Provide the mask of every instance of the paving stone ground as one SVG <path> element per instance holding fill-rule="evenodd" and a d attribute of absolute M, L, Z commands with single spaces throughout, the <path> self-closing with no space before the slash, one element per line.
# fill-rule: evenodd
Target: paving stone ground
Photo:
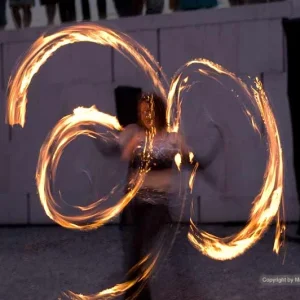
<path fill-rule="evenodd" d="M 95 293 L 122 281 L 123 276 L 122 263 L 123 257 L 120 232 L 117 226 L 110 225 L 91 232 L 79 232 L 56 227 L 0 227 L 0 300 L 51 300 L 58 299 L 63 291 L 70 290 L 84 294 Z M 300 300 L 300 285 L 286 286 L 268 286 L 260 284 L 260 278 L 263 274 L 276 275 L 300 275 L 300 243 L 286 241 L 286 246 L 279 256 L 275 255 L 272 251 L 274 234 L 274 228 L 271 228 L 261 241 L 239 258 L 229 261 L 222 262 L 209 259 L 198 252 L 189 243 L 186 238 L 187 226 L 182 226 L 178 235 L 172 251 L 159 272 L 152 280 L 153 300 L 266 300 Z M 203 228 L 221 236 L 236 232 L 241 228 L 220 226 L 203 226 Z M 287 230 L 295 231 L 294 225 L 290 225 Z"/>

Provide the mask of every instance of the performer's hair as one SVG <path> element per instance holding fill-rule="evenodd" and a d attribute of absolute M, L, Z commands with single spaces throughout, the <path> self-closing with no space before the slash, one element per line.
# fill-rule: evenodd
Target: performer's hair
<path fill-rule="evenodd" d="M 139 100 L 139 106 L 142 102 L 146 102 L 152 105 L 153 105 L 153 107 L 155 118 L 155 124 L 156 130 L 160 131 L 168 129 L 167 128 L 166 103 L 163 98 L 154 93 L 144 93 L 140 99 Z M 142 127 L 146 127 L 142 123 L 140 119 L 139 119 L 138 124 Z"/>

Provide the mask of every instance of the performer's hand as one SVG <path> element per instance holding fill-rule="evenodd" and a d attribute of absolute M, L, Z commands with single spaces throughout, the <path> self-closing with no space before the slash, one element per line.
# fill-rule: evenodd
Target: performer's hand
<path fill-rule="evenodd" d="M 107 131 L 106 133 L 102 133 L 98 132 L 95 124 L 92 124 L 88 125 L 82 126 L 82 129 L 91 131 L 92 136 L 92 140 L 97 149 L 102 155 L 111 157 L 114 156 L 120 156 L 120 149 L 118 141 L 118 136 L 111 130 Z"/>

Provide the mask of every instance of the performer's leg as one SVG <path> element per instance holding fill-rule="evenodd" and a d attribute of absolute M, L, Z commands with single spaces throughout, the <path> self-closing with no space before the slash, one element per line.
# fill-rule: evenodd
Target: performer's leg
<path fill-rule="evenodd" d="M 143 202 L 139 202 L 137 198 L 133 205 L 133 231 L 131 248 L 128 253 L 128 267 L 129 269 L 133 267 L 151 251 L 159 234 L 163 232 L 165 225 L 170 219 L 168 208 L 166 205 L 155 205 Z M 151 299 L 151 294 L 149 285 L 144 282 L 139 282 L 125 293 L 125 299 L 129 299 L 142 289 L 136 299 Z M 144 265 L 129 274 L 128 280 L 130 280 L 140 276 L 143 271 Z"/>

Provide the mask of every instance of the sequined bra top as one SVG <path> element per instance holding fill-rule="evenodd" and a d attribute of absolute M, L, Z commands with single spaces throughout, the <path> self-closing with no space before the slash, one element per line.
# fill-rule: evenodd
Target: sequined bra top
<path fill-rule="evenodd" d="M 166 134 L 166 136 L 160 137 L 155 137 L 149 162 L 149 167 L 153 170 L 159 170 L 168 169 L 172 168 L 174 160 L 175 155 L 179 152 L 179 148 L 176 142 L 171 138 L 169 134 Z M 133 153 L 132 158 L 130 162 L 130 169 L 136 169 L 140 167 L 142 163 L 143 154 L 145 145 L 145 141 L 141 141 L 138 145 Z"/>

